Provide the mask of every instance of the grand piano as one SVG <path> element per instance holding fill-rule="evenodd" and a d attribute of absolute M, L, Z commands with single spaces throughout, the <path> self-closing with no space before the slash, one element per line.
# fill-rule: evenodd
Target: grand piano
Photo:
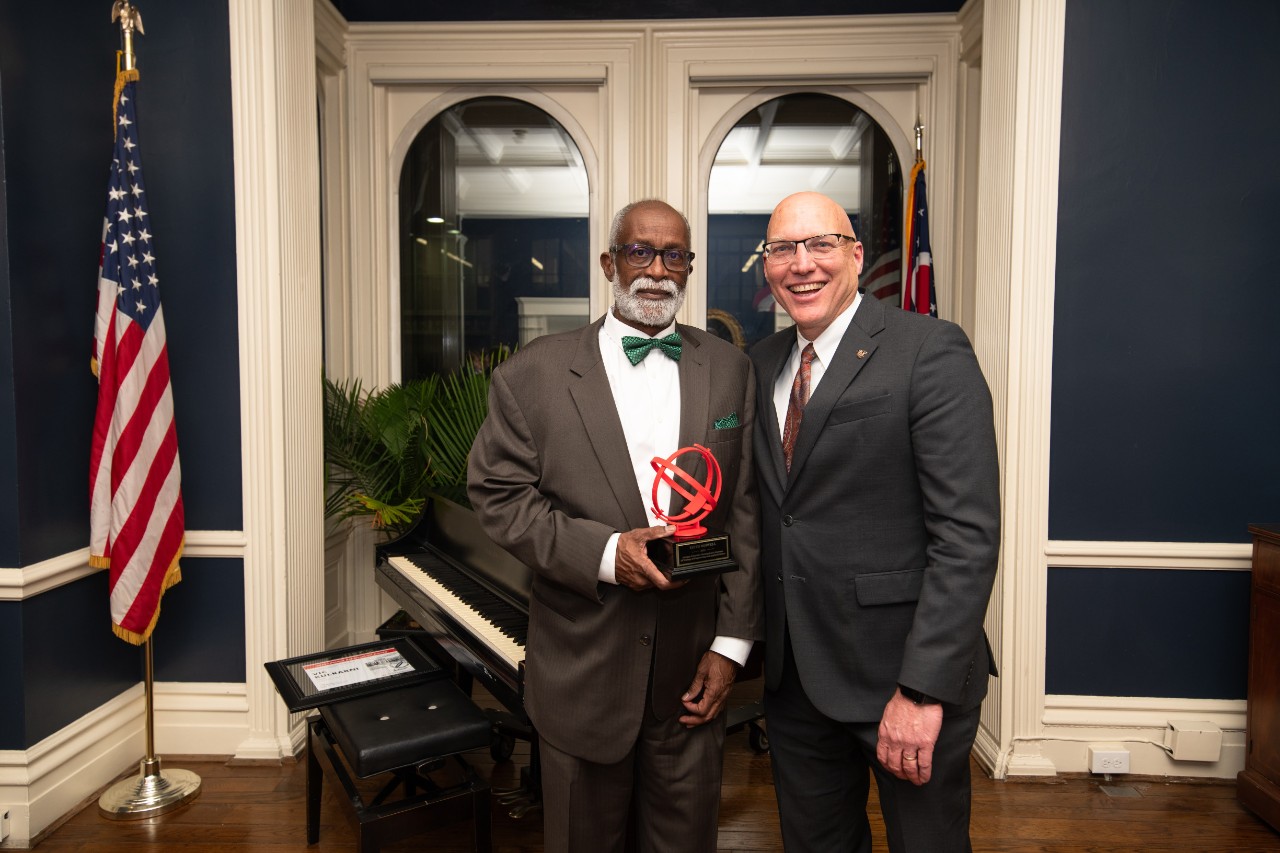
<path fill-rule="evenodd" d="M 423 630 L 414 639 L 443 665 L 452 666 L 459 685 L 468 693 L 476 680 L 507 709 L 505 713 L 494 713 L 495 739 L 491 750 L 496 760 L 509 759 L 516 738 L 530 740 L 530 764 L 522 769 L 520 787 L 495 794 L 510 807 L 513 818 L 522 816 L 540 805 L 537 740 L 523 707 L 524 651 L 532 571 L 488 539 L 471 511 L 442 498 L 432 498 L 416 525 L 400 537 L 377 546 L 376 582 Z"/>
<path fill-rule="evenodd" d="M 468 693 L 476 680 L 505 707 L 506 713 L 494 715 L 496 737 L 491 751 L 497 761 L 509 758 L 516 738 L 530 740 L 530 764 L 521 769 L 521 786 L 508 791 L 495 791 L 501 802 L 511 806 L 510 814 L 517 818 L 540 806 L 538 742 L 523 706 L 524 656 L 532 571 L 491 541 L 470 510 L 439 497 L 432 498 L 418 523 L 404 535 L 377 547 L 376 582 L 422 627 L 423 633 L 415 638 L 441 665 L 452 665 L 459 685 Z M 768 751 L 767 735 L 759 723 L 763 709 L 758 701 L 727 709 L 727 732 L 748 728 L 750 747 L 759 754 Z M 759 643 L 738 680 L 757 678 L 761 673 Z"/>

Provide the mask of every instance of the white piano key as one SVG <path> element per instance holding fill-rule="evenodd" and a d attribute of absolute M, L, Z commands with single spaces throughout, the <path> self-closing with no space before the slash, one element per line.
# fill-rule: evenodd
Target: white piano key
<path fill-rule="evenodd" d="M 525 657 L 524 648 L 522 644 L 505 635 L 492 623 L 468 603 L 439 582 L 423 569 L 404 557 L 390 557 L 388 562 L 421 591 L 465 626 L 492 651 L 516 670 Z"/>

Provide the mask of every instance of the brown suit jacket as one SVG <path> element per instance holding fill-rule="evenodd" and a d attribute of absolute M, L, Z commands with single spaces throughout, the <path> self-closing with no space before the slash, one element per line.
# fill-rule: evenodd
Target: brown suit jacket
<path fill-rule="evenodd" d="M 533 570 L 525 686 L 525 708 L 540 735 L 562 751 L 596 763 L 613 763 L 623 758 L 636 739 L 644 712 L 664 719 L 682 711 L 681 697 L 716 634 L 756 640 L 762 631 L 758 559 L 758 517 L 752 460 L 756 386 L 749 358 L 728 343 L 694 327 L 678 326 L 685 343 L 679 366 L 681 393 L 680 447 L 700 443 L 709 448 L 721 465 L 724 479 L 721 501 L 704 525 L 728 533 L 739 571 L 695 580 L 678 590 L 638 592 L 597 581 L 600 560 L 610 534 L 649 525 L 599 349 L 601 319 L 581 329 L 540 338 L 520 350 L 494 373 L 487 417 L 473 445 L 469 466 L 469 496 L 487 535 Z M 714 422 L 735 413 L 741 425 L 717 430 Z"/>

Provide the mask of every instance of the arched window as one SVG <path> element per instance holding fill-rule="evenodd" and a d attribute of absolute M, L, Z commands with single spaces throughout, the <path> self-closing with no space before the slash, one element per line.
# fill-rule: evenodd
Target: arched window
<path fill-rule="evenodd" d="M 531 104 L 509 98 L 487 97 L 461 102 L 432 119 L 417 136 L 405 157 L 399 185 L 400 222 L 401 372 L 404 380 L 455 370 L 470 359 L 501 346 L 515 346 L 541 334 L 582 325 L 588 318 L 588 291 L 594 264 L 588 241 L 589 192 L 586 173 L 578 147 L 558 121 Z"/>
<path fill-rule="evenodd" d="M 902 177 L 898 159 L 888 136 L 868 114 L 846 101 L 826 94 L 798 93 L 766 101 L 739 120 L 720 145 L 709 176 L 706 276 L 709 330 L 745 348 L 791 322 L 774 303 L 763 275 L 760 252 L 771 210 L 781 199 L 797 191 L 818 191 L 833 198 L 849 213 L 856 235 L 864 245 L 865 261 L 861 284 L 880 298 L 894 303 L 900 290 Z"/>

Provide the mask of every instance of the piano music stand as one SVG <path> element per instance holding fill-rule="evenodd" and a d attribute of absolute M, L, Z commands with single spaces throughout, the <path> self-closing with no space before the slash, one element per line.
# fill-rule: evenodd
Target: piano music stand
<path fill-rule="evenodd" d="M 491 853 L 490 787 L 465 761 L 460 753 L 489 746 L 492 732 L 488 718 L 448 680 L 436 680 L 321 706 L 319 714 L 310 721 L 307 780 L 307 837 L 309 846 L 319 841 L 319 813 L 324 773 L 318 757 L 323 753 L 357 819 L 358 829 L 357 853 L 376 853 L 382 845 L 459 818 L 456 812 L 432 823 L 428 819 L 438 806 L 469 799 L 477 853 Z M 351 778 L 351 772 L 363 779 L 390 772 L 392 778 L 367 804 Z M 460 779 L 442 788 L 425 771 L 440 769 L 452 759 Z M 398 788 L 403 788 L 403 797 L 387 801 Z"/>

